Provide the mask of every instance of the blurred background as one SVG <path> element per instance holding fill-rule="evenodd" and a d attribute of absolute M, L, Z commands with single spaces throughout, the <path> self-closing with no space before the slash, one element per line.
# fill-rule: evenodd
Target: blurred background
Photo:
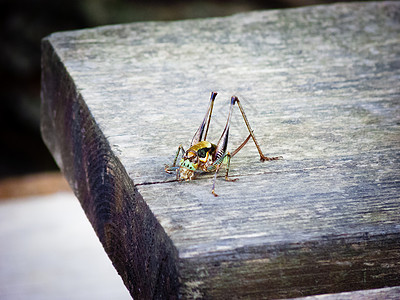
<path fill-rule="evenodd" d="M 216 0 L 205 1 L 155 0 L 140 1 L 128 0 L 2 0 L 0 14 L 0 286 L 0 299 L 128 299 L 129 295 L 104 252 L 77 200 L 69 189 L 52 158 L 42 141 L 40 133 L 40 43 L 42 38 L 54 32 L 128 22 L 214 17 L 254 10 L 289 8 L 335 2 L 324 0 L 238 0 L 234 1 Z"/>

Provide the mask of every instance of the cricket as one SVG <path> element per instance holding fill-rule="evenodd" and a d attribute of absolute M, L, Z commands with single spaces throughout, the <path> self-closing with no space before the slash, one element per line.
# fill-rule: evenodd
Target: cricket
<path fill-rule="evenodd" d="M 192 139 L 190 146 L 186 152 L 180 144 L 176 153 L 172 166 L 165 165 L 165 171 L 170 174 L 176 173 L 176 179 L 179 181 L 187 181 L 194 180 L 197 174 L 203 172 L 215 172 L 213 180 L 212 191 L 213 196 L 218 196 L 215 192 L 215 185 L 218 172 L 222 165 L 226 165 L 225 181 L 236 181 L 237 177 L 233 179 L 228 177 L 231 159 L 246 145 L 248 141 L 252 138 L 259 153 L 261 162 L 281 159 L 283 157 L 268 157 L 263 154 L 259 145 L 251 128 L 240 101 L 237 96 L 232 96 L 227 121 L 225 127 L 217 144 L 210 143 L 206 139 L 211 119 L 214 102 L 217 92 L 212 92 L 206 114 L 200 126 L 197 130 Z M 240 111 L 249 133 L 246 139 L 242 142 L 238 148 L 231 153 L 227 151 L 230 123 L 233 110 L 235 103 L 239 107 Z M 178 166 L 177 160 L 181 152 L 182 156 Z"/>

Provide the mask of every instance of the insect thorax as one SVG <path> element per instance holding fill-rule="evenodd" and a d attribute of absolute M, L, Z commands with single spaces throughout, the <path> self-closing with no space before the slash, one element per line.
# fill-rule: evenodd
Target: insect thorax
<path fill-rule="evenodd" d="M 216 147 L 215 145 L 206 141 L 202 141 L 190 147 L 186 152 L 182 158 L 180 162 L 179 173 L 178 175 L 180 180 L 190 180 L 194 178 L 194 174 L 196 170 L 200 170 L 206 172 L 208 166 L 212 165 L 213 161 L 213 155 L 215 151 Z"/>

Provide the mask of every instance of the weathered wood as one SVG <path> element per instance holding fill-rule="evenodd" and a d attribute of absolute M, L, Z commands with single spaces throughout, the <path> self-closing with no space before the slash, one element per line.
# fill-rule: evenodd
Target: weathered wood
<path fill-rule="evenodd" d="M 342 299 L 351 300 L 360 300 L 373 299 L 396 300 L 400 298 L 400 287 L 391 287 L 387 288 L 357 291 L 340 293 L 336 294 L 327 294 L 314 296 L 310 296 L 302 298 L 295 298 L 297 299 L 312 300 L 316 299 L 323 300 L 344 300 Z"/>
<path fill-rule="evenodd" d="M 54 34 L 43 40 L 42 129 L 44 139 L 73 188 L 113 263 L 133 296 L 137 298 L 163 298 L 180 296 L 184 298 L 250 298 L 291 297 L 399 285 L 400 231 L 399 180 L 400 96 L 400 4 L 396 2 L 343 4 L 240 14 L 231 17 L 173 22 L 152 22 L 110 26 L 86 30 Z M 212 143 L 217 141 L 225 123 L 230 96 L 235 93 L 241 99 L 258 141 L 267 155 L 282 155 L 284 160 L 262 163 L 258 161 L 256 148 L 250 143 L 231 162 L 231 176 L 239 178 L 238 182 L 225 182 L 222 177 L 217 179 L 217 199 L 210 193 L 212 181 L 210 174 L 191 182 L 177 183 L 164 170 L 164 164 L 170 164 L 179 144 L 187 146 L 204 115 L 211 90 L 218 92 L 209 136 Z M 235 110 L 229 147 L 232 151 L 248 134 L 239 113 Z"/>

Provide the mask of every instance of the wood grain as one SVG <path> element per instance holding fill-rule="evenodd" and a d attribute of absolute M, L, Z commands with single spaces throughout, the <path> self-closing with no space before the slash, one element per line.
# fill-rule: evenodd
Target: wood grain
<path fill-rule="evenodd" d="M 291 10 L 262 11 L 235 15 L 230 17 L 169 22 L 151 22 L 112 26 L 54 34 L 43 40 L 42 129 L 44 139 L 74 190 L 107 252 L 134 298 L 159 298 L 172 297 L 193 298 L 259 298 L 292 297 L 399 285 L 400 227 L 399 187 L 400 111 L 400 43 L 399 2 L 372 2 L 309 7 Z M 211 90 L 218 92 L 209 136 L 212 143 L 217 141 L 226 121 L 230 96 L 234 94 L 240 98 L 255 134 L 266 155 L 283 156 L 283 160 L 261 163 L 255 147 L 250 143 L 232 159 L 230 176 L 239 178 L 238 182 L 227 182 L 218 176 L 216 190 L 220 197 L 216 198 L 211 194 L 212 175 L 204 175 L 191 182 L 177 183 L 172 175 L 164 173 L 164 165 L 171 163 L 180 143 L 186 148 L 204 115 Z M 228 148 L 232 150 L 247 137 L 246 129 L 239 112 L 234 111 Z"/>

